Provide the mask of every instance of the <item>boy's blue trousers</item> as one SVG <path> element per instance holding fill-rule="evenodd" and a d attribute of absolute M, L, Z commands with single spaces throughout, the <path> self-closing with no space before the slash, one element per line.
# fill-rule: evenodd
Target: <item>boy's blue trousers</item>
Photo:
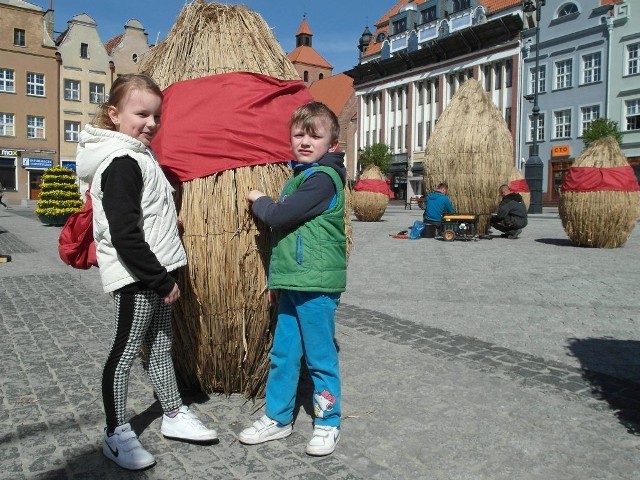
<path fill-rule="evenodd" d="M 266 387 L 266 416 L 286 426 L 292 422 L 301 365 L 301 360 L 305 361 L 314 385 L 313 401 L 316 425 L 340 426 L 341 409 L 340 404 L 341 388 L 337 347 L 334 339 L 335 333 L 335 313 L 339 303 L 340 293 L 323 293 L 280 290 L 277 323 L 270 355 L 271 362 Z"/>

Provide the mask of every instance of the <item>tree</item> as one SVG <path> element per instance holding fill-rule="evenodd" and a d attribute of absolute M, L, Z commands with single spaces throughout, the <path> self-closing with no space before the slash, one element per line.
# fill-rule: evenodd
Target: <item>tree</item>
<path fill-rule="evenodd" d="M 376 165 L 381 171 L 385 175 L 389 172 L 392 156 L 389 148 L 386 144 L 378 143 L 370 146 L 361 151 L 359 157 L 360 168 L 363 170 L 370 165 Z"/>
<path fill-rule="evenodd" d="M 617 122 L 601 117 L 590 123 L 583 133 L 583 141 L 586 148 L 594 141 L 605 136 L 613 136 L 620 146 L 622 143 L 622 135 L 619 129 Z"/>

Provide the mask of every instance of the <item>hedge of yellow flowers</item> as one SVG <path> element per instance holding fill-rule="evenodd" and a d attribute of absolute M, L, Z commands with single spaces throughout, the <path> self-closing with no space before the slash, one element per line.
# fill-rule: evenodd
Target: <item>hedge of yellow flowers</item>
<path fill-rule="evenodd" d="M 41 192 L 35 212 L 36 215 L 51 216 L 68 216 L 78 211 L 82 208 L 83 204 L 76 179 L 75 171 L 61 166 L 55 166 L 46 170 L 42 178 Z"/>

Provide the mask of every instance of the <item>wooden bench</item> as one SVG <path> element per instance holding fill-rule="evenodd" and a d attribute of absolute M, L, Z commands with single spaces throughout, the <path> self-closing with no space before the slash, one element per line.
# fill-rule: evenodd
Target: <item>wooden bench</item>
<path fill-rule="evenodd" d="M 411 196 L 405 203 L 405 209 L 409 208 L 411 210 L 413 205 L 415 205 L 422 209 L 424 208 L 424 199 L 419 196 Z"/>

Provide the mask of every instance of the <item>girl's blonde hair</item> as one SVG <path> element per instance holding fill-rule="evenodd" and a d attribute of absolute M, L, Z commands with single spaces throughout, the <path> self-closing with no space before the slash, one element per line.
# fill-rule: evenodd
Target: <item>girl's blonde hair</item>
<path fill-rule="evenodd" d="M 304 132 L 315 134 L 317 120 L 321 118 L 326 119 L 329 125 L 331 140 L 331 144 L 337 144 L 339 139 L 340 129 L 339 121 L 335 113 L 324 104 L 320 102 L 313 102 L 303 105 L 293 112 L 292 116 L 289 122 L 289 127 L 301 127 Z"/>
<path fill-rule="evenodd" d="M 122 106 L 122 102 L 125 101 L 130 91 L 135 90 L 139 90 L 148 91 L 157 95 L 162 99 L 163 95 L 162 91 L 153 79 L 147 75 L 143 74 L 125 74 L 117 78 L 112 84 L 109 95 L 108 100 L 99 106 L 94 119 L 93 123 L 96 127 L 115 131 L 117 129 L 109 115 L 108 110 L 111 106 L 118 108 Z"/>

